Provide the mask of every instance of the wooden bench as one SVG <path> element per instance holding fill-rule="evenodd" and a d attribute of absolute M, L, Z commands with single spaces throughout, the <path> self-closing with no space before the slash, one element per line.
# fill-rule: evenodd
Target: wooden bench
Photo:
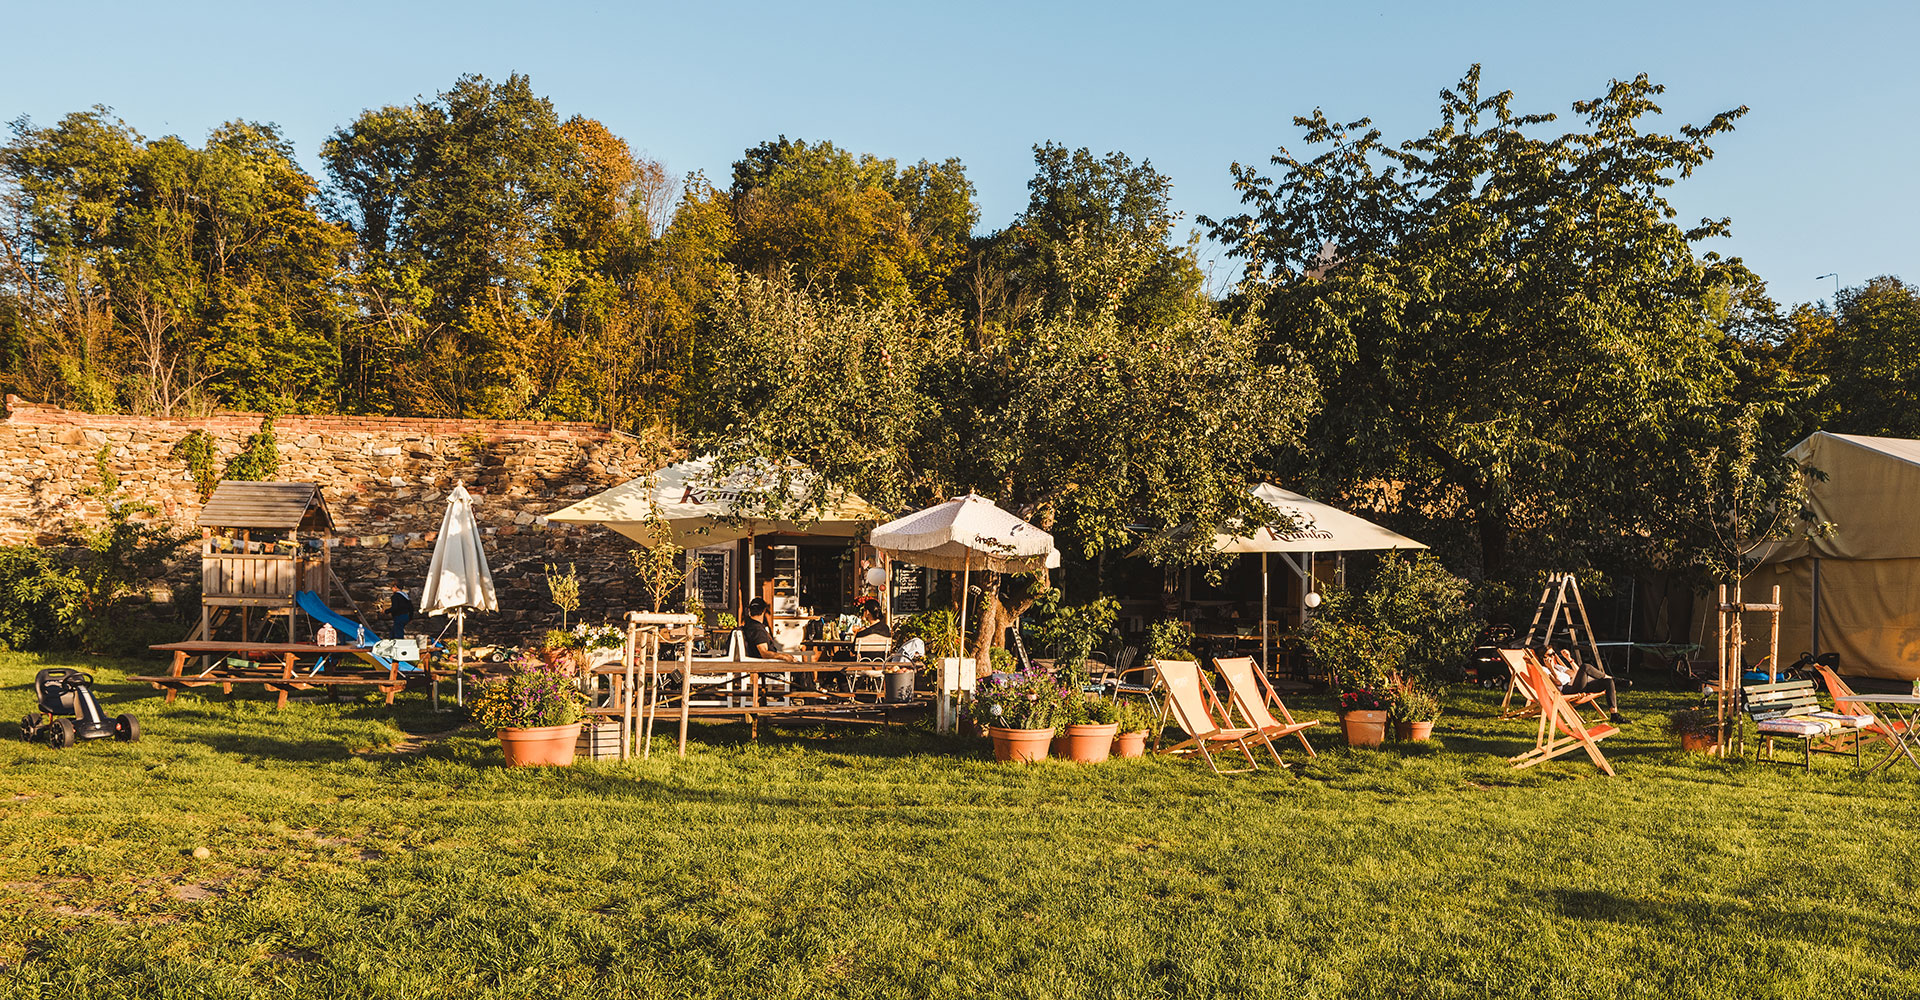
<path fill-rule="evenodd" d="M 1824 753 L 1852 757 L 1857 768 L 1860 762 L 1860 729 L 1844 716 L 1821 710 L 1814 682 L 1809 680 L 1742 686 L 1740 702 L 1743 714 L 1755 723 L 1756 735 L 1756 759 L 1760 759 L 1759 748 L 1765 746 L 1765 760 L 1773 760 L 1773 745 L 1776 740 L 1798 740 L 1803 748 L 1802 766 L 1810 770 L 1812 753 Z M 1745 728 L 1742 724 L 1739 749 L 1744 756 Z"/>
<path fill-rule="evenodd" d="M 381 666 L 366 649 L 344 646 L 323 646 L 307 643 L 221 642 L 190 641 L 151 646 L 156 651 L 172 653 L 172 665 L 168 674 L 129 676 L 131 682 L 143 682 L 165 692 L 165 700 L 171 704 L 180 690 L 218 685 L 229 695 L 237 684 L 257 684 L 276 695 L 276 708 L 285 708 L 290 690 L 335 689 L 353 686 L 368 687 L 383 695 L 385 704 L 391 705 L 396 695 L 407 689 L 409 679 L 430 677 L 430 654 L 424 649 L 420 665 L 403 676 L 395 660 Z M 197 673 L 187 671 L 189 659 L 212 658 L 212 664 Z M 325 670 L 301 669 L 300 661 L 331 662 Z"/>

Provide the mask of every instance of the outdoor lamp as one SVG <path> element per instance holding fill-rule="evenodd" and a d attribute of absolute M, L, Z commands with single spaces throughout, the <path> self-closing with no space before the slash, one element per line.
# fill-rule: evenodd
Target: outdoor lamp
<path fill-rule="evenodd" d="M 1322 596 L 1317 592 L 1308 592 L 1304 598 L 1304 603 L 1307 608 L 1316 608 L 1320 606 L 1322 602 Z"/>
<path fill-rule="evenodd" d="M 885 567 L 875 566 L 866 570 L 865 580 L 869 586 L 879 587 L 885 584 L 888 575 Z"/>

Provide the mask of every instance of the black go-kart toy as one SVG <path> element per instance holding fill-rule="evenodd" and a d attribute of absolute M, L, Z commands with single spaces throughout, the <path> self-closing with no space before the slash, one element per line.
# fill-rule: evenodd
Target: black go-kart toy
<path fill-rule="evenodd" d="M 29 740 L 41 739 L 56 749 L 70 747 L 78 740 L 111 737 L 129 742 L 139 740 L 140 732 L 138 721 L 132 714 L 122 714 L 110 719 L 104 716 L 91 690 L 93 676 L 83 671 L 66 668 L 51 668 L 38 671 L 33 684 L 38 710 L 22 719 L 22 734 Z"/>

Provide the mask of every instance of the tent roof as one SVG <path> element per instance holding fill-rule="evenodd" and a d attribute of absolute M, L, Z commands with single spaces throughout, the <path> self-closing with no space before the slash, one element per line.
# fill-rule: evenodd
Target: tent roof
<path fill-rule="evenodd" d="M 791 519 L 739 514 L 743 499 L 772 496 L 779 488 L 781 475 L 770 469 L 744 468 L 716 477 L 712 455 L 673 464 L 650 476 L 636 478 L 547 515 L 551 522 L 603 525 L 643 545 L 655 544 L 646 522 L 655 508 L 669 527 L 672 543 L 689 548 L 709 546 L 753 535 L 784 533 L 853 537 L 885 515 L 852 492 L 834 491 L 826 509 L 813 518 Z M 796 466 L 785 470 L 790 499 L 798 501 L 816 477 L 810 470 Z"/>
<path fill-rule="evenodd" d="M 204 527 L 249 528 L 295 530 L 300 527 L 310 509 L 317 508 L 324 525 L 329 529 L 333 526 L 317 483 L 225 481 L 219 484 L 200 512 L 199 524 Z"/>
<path fill-rule="evenodd" d="M 1423 544 L 1347 512 L 1269 483 L 1260 483 L 1252 489 L 1254 496 L 1292 518 L 1299 526 L 1294 530 L 1282 531 L 1270 525 L 1261 526 L 1248 535 L 1215 535 L 1216 551 L 1239 553 L 1268 552 L 1332 552 L 1429 548 Z"/>
<path fill-rule="evenodd" d="M 1767 544 L 1761 551 L 1765 562 L 1780 562 L 1807 555 L 1843 559 L 1920 558 L 1920 519 L 1914 518 L 1910 499 L 1920 494 L 1920 440 L 1819 432 L 1813 433 L 1789 449 L 1786 455 L 1823 476 L 1809 476 L 1807 504 L 1815 521 L 1833 523 L 1835 531 L 1812 539 L 1797 531 L 1797 537 Z"/>

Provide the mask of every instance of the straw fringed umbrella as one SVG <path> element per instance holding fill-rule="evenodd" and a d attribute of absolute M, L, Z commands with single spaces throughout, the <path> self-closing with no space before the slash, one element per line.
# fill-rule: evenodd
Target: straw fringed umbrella
<path fill-rule="evenodd" d="M 458 648 L 456 656 L 457 670 L 464 666 L 464 617 L 469 610 L 494 612 L 498 610 L 497 595 L 482 541 L 482 535 L 473 514 L 471 498 L 461 483 L 447 497 L 447 506 L 433 552 L 421 602 L 421 614 L 426 615 L 455 614 Z"/>

